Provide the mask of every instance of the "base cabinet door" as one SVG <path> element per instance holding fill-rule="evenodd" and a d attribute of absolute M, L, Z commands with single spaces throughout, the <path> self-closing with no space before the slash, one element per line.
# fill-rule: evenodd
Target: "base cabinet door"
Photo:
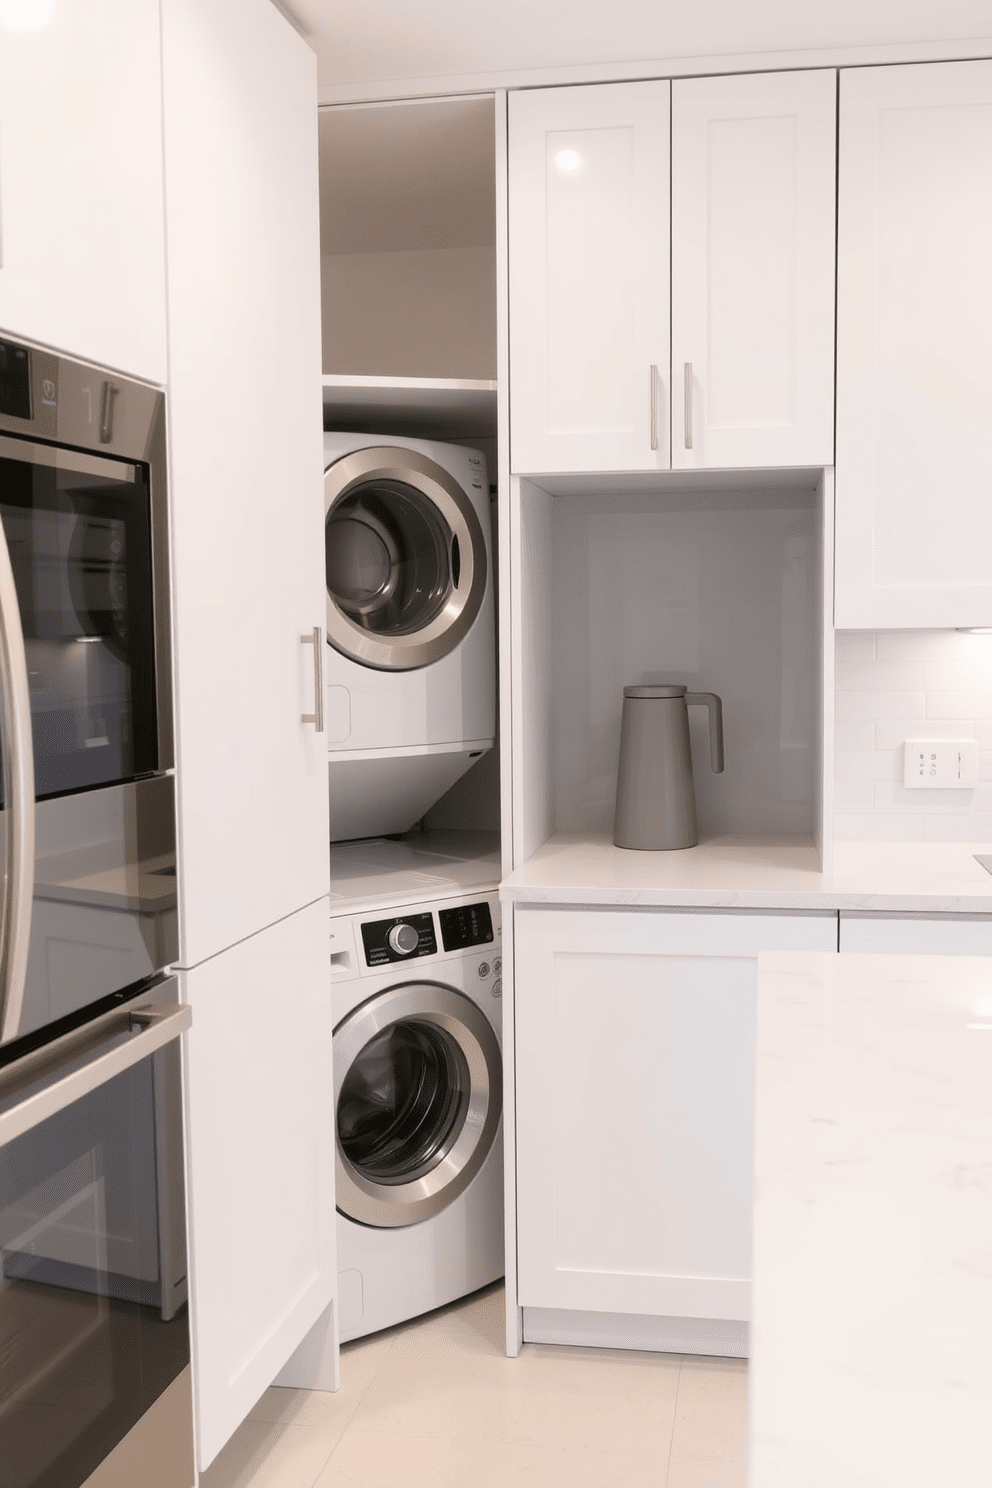
<path fill-rule="evenodd" d="M 0 23 L 0 331 L 160 384 L 166 381 L 165 252 L 163 218 L 161 53 L 159 0 L 78 0 L 70 4 L 57 3 L 47 24 L 33 30 L 16 29 L 18 6 L 5 7 Z"/>
<path fill-rule="evenodd" d="M 855 629 L 992 626 L 992 274 L 992 60 L 854 69 L 841 73 L 839 150 L 835 625 Z"/>
<path fill-rule="evenodd" d="M 514 973 L 519 1303 L 528 1308 L 746 1321 L 749 1317 L 754 1053 L 758 952 L 767 949 L 837 951 L 837 916 L 553 910 L 527 907 L 514 912 Z"/>
<path fill-rule="evenodd" d="M 324 898 L 181 976 L 193 1014 L 186 1061 L 191 1312 L 197 1458 L 201 1470 L 210 1463 L 332 1301 L 336 1283 L 333 1171 L 334 1139 L 328 902 Z"/>

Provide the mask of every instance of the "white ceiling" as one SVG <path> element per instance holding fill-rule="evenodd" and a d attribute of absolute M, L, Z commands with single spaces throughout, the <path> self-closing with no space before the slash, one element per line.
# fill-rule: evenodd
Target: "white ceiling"
<path fill-rule="evenodd" d="M 397 96 L 427 91 L 459 90 L 527 80 L 524 75 L 553 69 L 772 52 L 797 52 L 985 38 L 992 35 L 991 0 L 275 0 L 297 23 L 317 51 L 321 99 Z"/>

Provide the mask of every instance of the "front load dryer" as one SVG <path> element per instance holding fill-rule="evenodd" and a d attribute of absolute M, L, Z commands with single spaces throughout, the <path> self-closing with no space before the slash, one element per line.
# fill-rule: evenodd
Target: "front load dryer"
<path fill-rule="evenodd" d="M 331 918 L 331 941 L 338 1275 L 339 1338 L 344 1342 L 420 1315 L 471 1293 L 504 1275 L 503 1209 L 500 919 L 496 892 L 474 894 Z"/>
<path fill-rule="evenodd" d="M 325 434 L 325 548 L 327 595 L 325 666 L 325 717 L 329 752 L 331 841 L 400 833 L 410 828 L 495 741 L 495 630 L 490 511 L 486 462 L 481 452 L 451 444 L 381 435 L 329 432 Z"/>

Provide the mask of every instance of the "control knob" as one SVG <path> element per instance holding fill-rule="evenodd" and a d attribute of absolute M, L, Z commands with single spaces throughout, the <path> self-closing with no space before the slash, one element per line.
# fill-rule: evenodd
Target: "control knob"
<path fill-rule="evenodd" d="M 419 944 L 419 934 L 415 927 L 407 923 L 401 922 L 391 927 L 387 935 L 387 941 L 390 948 L 398 955 L 406 956 L 416 950 Z"/>

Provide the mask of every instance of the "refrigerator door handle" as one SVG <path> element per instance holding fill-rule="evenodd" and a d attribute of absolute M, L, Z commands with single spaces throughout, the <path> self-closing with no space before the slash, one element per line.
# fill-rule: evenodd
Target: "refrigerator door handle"
<path fill-rule="evenodd" d="M 29 947 L 35 864 L 35 785 L 29 685 L 20 610 L 6 536 L 0 520 L 0 747 L 4 762 L 4 821 L 6 850 L 0 894 L 0 1043 L 18 1035 L 21 1020 Z"/>

